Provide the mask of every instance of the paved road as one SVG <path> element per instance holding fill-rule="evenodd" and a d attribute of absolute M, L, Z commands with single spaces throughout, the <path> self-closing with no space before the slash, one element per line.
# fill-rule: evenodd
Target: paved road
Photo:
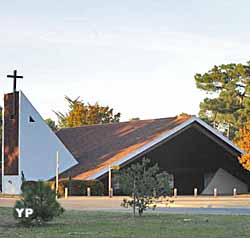
<path fill-rule="evenodd" d="M 67 199 L 59 199 L 59 201 L 65 209 L 70 210 L 106 211 L 113 211 L 111 212 L 120 211 L 126 212 L 130 210 L 121 207 L 120 205 L 123 199 L 123 198 L 119 197 L 115 197 L 111 199 L 107 197 L 71 197 Z M 246 215 L 250 215 L 250 208 L 248 204 L 244 206 L 237 207 L 217 208 L 186 208 L 178 207 L 164 208 L 164 207 L 156 209 L 156 212 L 170 213 L 174 214 L 220 214 L 229 215 L 233 214 L 235 215 L 239 214 Z M 13 207 L 17 198 L 0 198 L 0 207 Z"/>
<path fill-rule="evenodd" d="M 15 203 L 16 199 L 17 198 L 1 198 L 0 196 L 0 207 L 13 207 Z"/>
<path fill-rule="evenodd" d="M 250 215 L 250 208 L 157 208 L 156 211 L 160 212 L 176 214 L 213 214 L 230 215 Z"/>

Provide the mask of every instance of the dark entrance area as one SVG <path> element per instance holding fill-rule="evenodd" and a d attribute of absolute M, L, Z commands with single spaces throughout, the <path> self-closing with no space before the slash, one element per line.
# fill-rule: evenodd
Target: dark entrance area
<path fill-rule="evenodd" d="M 152 161 L 157 162 L 161 170 L 165 171 L 174 176 L 174 187 L 178 189 L 178 194 L 183 195 L 192 195 L 194 192 L 194 188 L 198 188 L 198 194 L 202 193 L 205 187 L 205 183 L 204 179 L 206 174 L 214 174 L 219 168 L 223 169 L 249 185 L 249 181 L 247 171 L 244 171 L 237 158 L 239 156 L 239 152 L 234 149 L 202 126 L 196 123 L 193 123 L 182 130 L 171 136 L 164 141 L 160 143 L 144 155 L 152 160 Z"/>
<path fill-rule="evenodd" d="M 193 169 L 182 169 L 173 173 L 174 177 L 174 187 L 177 188 L 178 188 L 178 193 L 180 192 L 181 194 L 186 195 L 190 195 L 194 193 L 194 188 L 196 188 L 198 189 L 198 193 L 202 192 L 204 188 L 204 178 L 203 173 L 197 170 Z"/>

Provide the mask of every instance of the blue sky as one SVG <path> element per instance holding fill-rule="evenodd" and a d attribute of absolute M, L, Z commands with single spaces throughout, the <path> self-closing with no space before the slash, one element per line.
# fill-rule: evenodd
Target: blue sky
<path fill-rule="evenodd" d="M 52 110 L 66 111 L 64 95 L 74 98 L 80 96 L 85 101 L 93 103 L 97 101 L 105 105 L 109 105 L 122 113 L 122 119 L 126 120 L 132 117 L 139 117 L 143 119 L 171 116 L 184 112 L 197 114 L 199 109 L 199 103 L 205 95 L 195 88 L 194 74 L 208 71 L 215 64 L 238 62 L 244 63 L 249 60 L 250 47 L 249 16 L 250 2 L 241 0 L 173 1 L 147 1 L 93 0 L 89 1 L 79 0 L 56 1 L 48 0 L 33 1 L 21 0 L 0 0 L 0 96 L 12 89 L 12 82 L 5 77 L 16 68 L 24 77 L 18 85 L 28 97 L 44 118 L 51 117 L 55 119 Z"/>

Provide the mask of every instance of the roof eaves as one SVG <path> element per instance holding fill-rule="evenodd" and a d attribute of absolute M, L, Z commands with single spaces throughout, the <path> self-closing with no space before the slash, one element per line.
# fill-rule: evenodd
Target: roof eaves
<path fill-rule="evenodd" d="M 121 159 L 109 165 L 112 166 L 118 166 L 133 158 L 148 149 L 164 140 L 175 133 L 184 128 L 196 120 L 196 117 L 191 117 L 191 118 L 177 126 L 167 132 L 150 142 L 138 149 L 137 149 L 124 157 Z M 89 180 L 96 179 L 106 173 L 107 173 L 109 168 L 108 167 L 101 170 L 97 173 L 88 177 L 87 179 Z"/>
<path fill-rule="evenodd" d="M 211 132 L 237 151 L 243 154 L 245 152 L 231 142 L 231 141 L 218 131 L 203 121 L 199 118 L 195 116 L 192 116 L 191 118 L 184 122 L 167 132 L 150 142 L 138 149 L 132 152 L 126 156 L 119 160 L 109 165 L 111 166 L 118 165 L 118 166 L 133 158 L 148 149 L 164 140 L 170 136 L 174 134 L 192 123 L 195 122 L 199 123 L 201 125 Z M 87 178 L 88 180 L 95 179 L 99 178 L 99 177 L 108 172 L 109 168 L 108 167 L 101 170 L 93 175 L 92 175 Z"/>

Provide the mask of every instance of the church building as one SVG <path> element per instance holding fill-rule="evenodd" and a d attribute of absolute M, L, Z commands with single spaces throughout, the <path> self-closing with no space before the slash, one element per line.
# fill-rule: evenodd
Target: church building
<path fill-rule="evenodd" d="M 2 152 L 2 192 L 8 194 L 19 194 L 23 174 L 27 180 L 49 180 L 55 177 L 56 171 L 56 155 L 59 151 L 59 167 L 60 179 L 73 179 L 90 180 L 97 179 L 107 184 L 108 178 L 108 173 L 110 166 L 118 165 L 122 169 L 134 162 L 146 157 L 157 163 L 162 171 L 166 171 L 171 175 L 173 186 L 178 189 L 178 194 L 193 194 L 194 187 L 198 189 L 198 193 L 206 195 L 213 193 L 213 189 L 217 188 L 218 194 L 231 194 L 235 187 L 238 193 L 248 193 L 250 182 L 249 174 L 241 165 L 237 159 L 243 152 L 219 132 L 195 116 L 179 116 L 148 120 L 141 120 L 107 124 L 76 127 L 62 129 L 55 133 L 51 130 L 29 100 L 22 91 L 4 94 L 3 139 Z"/>

